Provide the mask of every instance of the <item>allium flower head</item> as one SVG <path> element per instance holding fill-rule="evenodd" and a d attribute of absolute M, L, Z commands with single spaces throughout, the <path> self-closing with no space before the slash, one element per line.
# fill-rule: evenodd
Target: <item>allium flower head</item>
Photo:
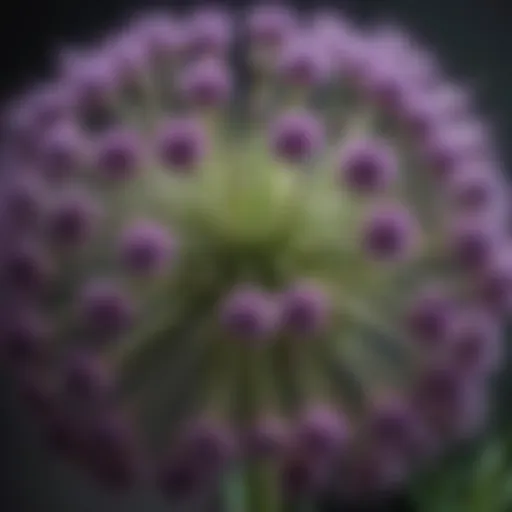
<path fill-rule="evenodd" d="M 62 52 L 53 78 L 17 98 L 6 108 L 0 167 L 0 356 L 12 371 L 52 445 L 106 485 L 121 489 L 149 479 L 169 497 L 185 502 L 212 495 L 234 468 L 263 470 L 266 489 L 258 490 L 260 511 L 278 510 L 267 504 L 279 486 L 284 493 L 314 492 L 330 484 L 349 492 L 382 491 L 403 482 L 427 457 L 431 463 L 441 448 L 474 434 L 485 422 L 487 382 L 502 359 L 501 323 L 512 307 L 512 273 L 507 189 L 488 127 L 475 112 L 468 89 L 444 76 L 441 63 L 399 26 L 357 26 L 340 13 L 320 11 L 306 18 L 280 4 L 260 4 L 242 16 L 207 7 L 184 15 L 155 11 L 133 17 L 125 27 L 84 49 Z"/>

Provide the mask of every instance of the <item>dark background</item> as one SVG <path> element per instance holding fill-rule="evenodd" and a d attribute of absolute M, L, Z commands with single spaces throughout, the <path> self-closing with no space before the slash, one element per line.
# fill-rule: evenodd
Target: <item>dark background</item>
<path fill-rule="evenodd" d="M 475 84 L 483 107 L 496 129 L 497 137 L 508 168 L 512 162 L 512 145 L 507 143 L 512 131 L 512 7 L 511 0 L 332 0 L 319 5 L 339 6 L 359 17 L 392 16 L 404 22 L 432 45 L 454 75 Z M 7 512 L 162 512 L 170 508 L 156 497 L 138 494 L 122 497 L 106 496 L 86 483 L 69 468 L 63 468 L 43 449 L 23 412 L 17 407 L 15 398 L 5 379 L 0 379 L 0 468 L 0 510 Z M 136 7 L 147 5 L 169 4 L 181 8 L 198 2 L 173 2 L 133 0 L 17 0 L 0 9 L 0 97 L 4 99 L 39 76 L 45 69 L 54 48 L 64 42 L 90 39 Z M 409 511 L 406 497 L 400 497 L 371 510 Z M 310 9 L 316 2 L 304 0 L 291 2 Z M 326 503 L 325 510 L 348 510 L 338 504 Z M 243 0 L 220 3 L 241 7 Z"/>

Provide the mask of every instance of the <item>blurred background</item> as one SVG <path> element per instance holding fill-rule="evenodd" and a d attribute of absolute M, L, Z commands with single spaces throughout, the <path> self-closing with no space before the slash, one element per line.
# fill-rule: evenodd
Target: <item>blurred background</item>
<path fill-rule="evenodd" d="M 431 45 L 453 75 L 474 85 L 483 108 L 495 128 L 497 139 L 509 170 L 512 164 L 512 144 L 507 143 L 512 134 L 512 0 L 335 0 L 319 4 L 311 0 L 288 2 L 306 10 L 321 5 L 341 8 L 361 19 L 380 17 L 396 19 L 404 23 Z M 136 494 L 120 498 L 101 494 L 70 469 L 59 464 L 39 444 L 36 433 L 16 403 L 16 399 L 5 379 L 0 379 L 0 453 L 3 471 L 0 477 L 0 510 L 7 512 L 140 512 L 157 512 L 169 510 L 169 506 L 154 496 Z M 19 0 L 4 3 L 0 11 L 0 99 L 4 99 L 44 73 L 54 49 L 64 43 L 91 39 L 135 9 L 145 6 L 165 4 L 179 9 L 187 8 L 196 3 L 188 0 L 174 1 L 128 0 Z M 406 492 L 386 503 L 375 504 L 363 510 L 414 511 Z M 505 421 L 507 414 L 508 380 L 505 374 L 499 383 L 502 402 L 498 408 L 503 414 L 495 421 Z M 322 510 L 349 510 L 342 505 L 326 498 Z M 242 0 L 217 3 L 239 8 L 246 4 Z"/>

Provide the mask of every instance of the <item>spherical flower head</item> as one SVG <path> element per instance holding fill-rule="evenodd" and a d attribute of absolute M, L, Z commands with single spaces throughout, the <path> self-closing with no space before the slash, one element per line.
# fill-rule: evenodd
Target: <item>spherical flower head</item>
<path fill-rule="evenodd" d="M 398 205 L 379 205 L 371 210 L 366 219 L 362 228 L 362 244 L 367 256 L 377 261 L 390 262 L 403 260 L 409 258 L 416 245 L 418 234 L 417 232 L 418 228 L 414 219 L 409 211 L 404 206 Z"/>
<path fill-rule="evenodd" d="M 280 115 L 274 122 L 270 128 L 269 136 L 270 140 L 269 143 L 272 150 L 276 155 L 286 161 L 293 163 L 299 163 L 309 159 L 315 155 L 321 148 L 324 142 L 324 130 L 320 121 L 311 113 L 304 111 L 292 111 Z"/>
<path fill-rule="evenodd" d="M 308 337 L 314 336 L 323 333 L 328 326 L 331 308 L 330 302 L 326 292 L 313 283 L 296 283 L 286 290 L 280 299 L 281 305 L 281 325 L 285 332 L 291 336 Z"/>
<path fill-rule="evenodd" d="M 95 333 L 101 335 L 116 335 L 127 329 L 131 324 L 133 320 L 135 312 L 135 307 L 130 297 L 116 282 L 106 279 L 95 279 L 85 284 L 80 297 L 79 307 L 84 323 Z"/>
<path fill-rule="evenodd" d="M 162 123 L 156 136 L 156 151 L 162 164 L 174 171 L 187 173 L 195 169 L 203 159 L 207 153 L 208 145 L 207 134 L 202 124 L 197 120 L 186 118 L 183 119 L 177 118 L 175 119 L 170 119 Z"/>
<path fill-rule="evenodd" d="M 163 227 L 155 223 L 142 219 L 132 223 L 127 226 L 122 234 L 120 244 L 120 258 L 126 268 L 133 273 L 143 275 L 157 275 L 167 270 L 176 252 L 176 243 L 170 232 Z"/>
<path fill-rule="evenodd" d="M 106 179 L 114 182 L 127 180 L 137 174 L 142 164 L 143 154 L 143 150 L 139 135 L 133 130 L 121 128 L 122 129 L 114 129 L 101 137 L 97 144 L 95 152 L 95 164 L 100 174 Z"/>
<path fill-rule="evenodd" d="M 345 491 L 387 492 L 452 443 L 476 434 L 486 417 L 486 392 L 503 357 L 501 323 L 511 307 L 510 213 L 499 155 L 465 85 L 448 80 L 436 59 L 400 27 L 378 24 L 367 30 L 336 13 L 320 11 L 305 19 L 280 4 L 259 4 L 245 16 L 239 28 L 237 14 L 208 6 L 182 16 L 163 9 L 142 13 L 86 49 L 63 54 L 55 76 L 17 96 L 2 117 L 0 159 L 0 356 L 25 391 L 55 448 L 91 473 L 100 484 L 124 491 L 142 477 L 153 476 L 164 493 L 188 506 L 213 494 L 230 469 L 245 471 L 256 459 L 273 469 L 261 484 L 279 486 L 279 491 L 311 495 L 333 481 Z M 270 488 L 259 493 L 262 500 L 274 495 Z M 170 450 L 154 461 L 164 442 Z"/>
<path fill-rule="evenodd" d="M 369 139 L 358 139 L 350 142 L 342 148 L 338 166 L 342 184 L 353 191 L 366 194 L 379 193 L 388 190 L 398 178 L 398 164 L 396 156 L 390 147 L 381 141 Z"/>
<path fill-rule="evenodd" d="M 222 105 L 227 102 L 231 94 L 232 84 L 231 76 L 229 70 L 224 62 L 220 59 L 211 57 L 202 59 L 189 65 L 184 71 L 180 81 L 180 89 L 184 99 L 188 103 L 199 108 L 209 108 Z"/>
<path fill-rule="evenodd" d="M 268 292 L 248 285 L 232 289 L 224 299 L 220 305 L 219 320 L 225 331 L 235 338 L 242 341 L 257 342 L 269 342 L 277 330 L 277 318 L 275 301 Z"/>

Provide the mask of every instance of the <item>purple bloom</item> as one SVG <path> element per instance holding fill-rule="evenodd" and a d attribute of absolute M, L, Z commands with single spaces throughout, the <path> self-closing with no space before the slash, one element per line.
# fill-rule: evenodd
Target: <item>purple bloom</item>
<path fill-rule="evenodd" d="M 204 8 L 194 11 L 186 24 L 187 35 L 186 42 L 186 48 L 188 53 L 194 56 L 208 54 L 224 54 L 228 49 L 231 42 L 232 34 L 231 20 L 227 12 L 211 8 Z"/>
<path fill-rule="evenodd" d="M 87 326 L 91 328 L 94 333 L 101 335 L 116 335 L 130 327 L 134 319 L 135 312 L 135 308 L 130 297 L 126 293 L 116 282 L 109 280 L 100 280 L 96 279 L 87 283 L 81 293 L 79 305 L 80 310 L 83 320 Z"/>
<path fill-rule="evenodd" d="M 232 86 L 232 79 L 228 68 L 224 62 L 220 59 L 214 58 L 205 58 L 191 64 L 184 70 L 183 74 L 180 78 L 180 90 L 185 100 L 189 103 L 194 106 L 206 108 L 218 106 L 224 104 L 230 97 Z"/>
<path fill-rule="evenodd" d="M 303 161 L 312 157 L 322 146 L 324 142 L 324 130 L 319 120 L 313 115 L 307 112 L 293 111 L 281 115 L 275 121 L 271 127 L 269 135 L 270 137 L 270 146 L 276 155 L 293 163 Z"/>
<path fill-rule="evenodd" d="M 398 179 L 398 163 L 395 155 L 391 148 L 377 140 L 367 139 L 358 139 L 344 146 L 341 153 L 338 165 L 341 180 L 348 188 L 357 192 L 368 193 L 382 192 L 388 189 Z"/>
<path fill-rule="evenodd" d="M 164 227 L 149 221 L 140 220 L 129 225 L 122 234 L 120 246 L 120 251 L 121 259 L 127 269 L 138 274 L 158 274 L 167 269 L 169 264 L 175 255 L 176 249 L 175 241 L 169 232 Z"/>
<path fill-rule="evenodd" d="M 139 134 L 133 130 L 125 129 L 117 129 L 109 132 L 100 139 L 96 148 L 95 161 L 99 172 L 106 178 L 113 181 L 122 181 L 133 177 L 139 170 L 142 163 L 143 156 L 143 152 Z"/>
<path fill-rule="evenodd" d="M 160 160 L 163 164 L 179 172 L 189 171 L 196 168 L 207 152 L 207 137 L 204 128 L 199 122 L 192 119 L 171 119 L 164 122 L 159 129 L 156 139 L 157 152 Z"/>
<path fill-rule="evenodd" d="M 261 5 L 254 8 L 250 14 L 248 20 L 248 29 L 249 37 L 252 43 L 258 45 L 265 47 L 275 47 L 279 45 L 293 32 L 296 27 L 296 21 L 291 11 L 285 7 L 268 3 L 268 5 Z"/>
<path fill-rule="evenodd" d="M 383 261 L 396 261 L 409 257 L 414 248 L 417 237 L 417 228 L 416 223 L 407 209 L 398 205 L 394 206 L 389 206 L 385 205 L 383 206 L 374 208 L 366 218 L 363 227 L 363 247 L 368 256 Z"/>
<path fill-rule="evenodd" d="M 226 332 L 238 339 L 250 341 L 269 341 L 276 332 L 277 326 L 277 321 L 276 306 L 273 299 L 267 292 L 248 286 L 242 286 L 232 290 L 225 298 L 220 305 L 220 322 Z"/>

